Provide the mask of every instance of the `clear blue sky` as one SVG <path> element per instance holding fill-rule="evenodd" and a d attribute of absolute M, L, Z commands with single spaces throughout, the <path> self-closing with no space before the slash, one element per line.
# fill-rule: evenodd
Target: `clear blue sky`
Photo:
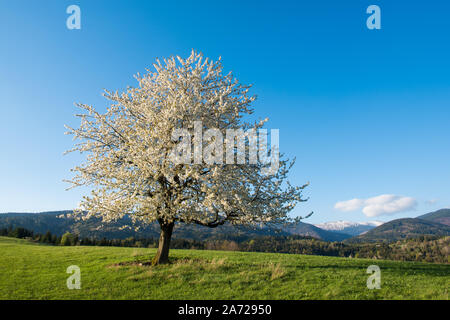
<path fill-rule="evenodd" d="M 267 128 L 280 128 L 281 151 L 298 160 L 290 178 L 295 183 L 312 182 L 306 193 L 311 199 L 295 208 L 294 214 L 315 213 L 307 222 L 314 223 L 335 220 L 367 221 L 414 216 L 450 205 L 450 18 L 450 3 L 446 1 L 212 1 L 70 1 L 56 0 L 34 1 L 2 1 L 0 5 L 0 151 L 0 212 L 57 210 L 74 208 L 86 190 L 64 191 L 67 186 L 62 180 L 71 176 L 69 169 L 82 160 L 78 155 L 61 155 L 72 146 L 71 136 L 64 136 L 64 124 L 76 125 L 74 102 L 84 102 L 104 109 L 106 101 L 101 97 L 102 89 L 118 89 L 136 85 L 133 75 L 150 67 L 156 58 L 174 55 L 187 56 L 193 48 L 214 59 L 222 55 L 225 67 L 233 71 L 240 81 L 254 84 L 253 91 L 259 97 L 254 105 L 257 116 L 270 118 Z M 337 202 L 356 198 L 364 200 L 384 194 L 413 198 L 417 206 L 405 206 L 405 212 L 368 218 L 362 211 L 363 207 L 344 213 L 334 208 Z M 81 7 L 81 30 L 68 30 L 66 8 L 73 3 Z M 381 7 L 381 30 L 368 30 L 366 9 L 371 3 Z"/>

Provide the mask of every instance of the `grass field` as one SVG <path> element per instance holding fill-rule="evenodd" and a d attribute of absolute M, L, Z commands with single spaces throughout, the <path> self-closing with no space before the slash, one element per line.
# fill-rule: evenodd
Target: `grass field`
<path fill-rule="evenodd" d="M 0 237 L 0 299 L 448 299 L 450 283 L 450 265 L 442 265 L 419 263 L 282 254 L 183 250 L 171 250 L 172 264 L 152 267 L 144 263 L 155 253 L 155 249 L 146 249 L 110 247 L 66 247 L 39 245 L 19 239 Z M 381 268 L 381 289 L 368 290 L 366 286 L 367 277 L 366 268 L 373 263 Z M 65 272 L 69 265 L 78 265 L 81 271 L 81 289 L 69 290 L 65 284 L 69 275 Z"/>

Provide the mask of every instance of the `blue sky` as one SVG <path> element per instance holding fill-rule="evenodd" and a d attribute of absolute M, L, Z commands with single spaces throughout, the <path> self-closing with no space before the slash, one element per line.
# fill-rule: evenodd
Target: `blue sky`
<path fill-rule="evenodd" d="M 259 96 L 254 105 L 257 116 L 269 118 L 268 128 L 280 128 L 281 151 L 298 160 L 291 174 L 291 181 L 297 184 L 312 182 L 305 193 L 311 199 L 295 208 L 293 215 L 316 212 L 307 222 L 314 223 L 336 220 L 388 220 L 421 214 L 450 205 L 450 131 L 450 40 L 449 2 L 440 1 L 207 1 L 75 1 L 47 0 L 43 1 L 0 1 L 0 8 L 0 151 L 0 211 L 38 211 L 74 208 L 87 190 L 64 191 L 67 186 L 62 180 L 70 177 L 69 169 L 83 159 L 76 155 L 61 155 L 72 146 L 72 139 L 64 134 L 64 124 L 76 125 L 74 102 L 89 103 L 102 110 L 107 104 L 101 96 L 103 88 L 114 90 L 136 85 L 133 75 L 151 66 L 155 59 L 174 55 L 187 56 L 193 48 L 214 59 L 221 55 L 225 68 L 233 71 L 240 81 L 254 84 L 253 93 Z M 371 202 L 365 200 L 385 194 L 396 195 L 395 203 L 380 203 L 387 206 L 375 212 L 394 211 L 387 215 L 366 216 L 363 211 Z M 81 7 L 81 30 L 68 30 L 66 9 L 71 3 Z M 374 3 L 381 8 L 381 30 L 368 30 L 366 8 Z M 360 198 L 356 210 L 343 212 L 334 208 L 337 202 Z"/>

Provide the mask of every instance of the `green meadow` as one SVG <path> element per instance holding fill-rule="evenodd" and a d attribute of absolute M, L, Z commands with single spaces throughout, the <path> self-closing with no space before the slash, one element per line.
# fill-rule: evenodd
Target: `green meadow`
<path fill-rule="evenodd" d="M 73 246 L 67 247 L 35 244 L 26 240 L 0 237 L 0 299 L 292 299 L 448 299 L 450 283 L 450 265 L 312 256 L 305 255 L 219 251 L 170 250 L 171 263 L 167 265 L 152 266 L 147 263 L 155 253 L 155 249 L 137 248 Z M 381 289 L 369 290 L 365 284 L 370 275 L 365 272 L 370 265 L 378 265 L 381 270 Z M 67 278 L 71 275 L 65 272 L 70 265 L 77 265 L 81 271 L 81 288 L 69 290 L 66 284 Z"/>

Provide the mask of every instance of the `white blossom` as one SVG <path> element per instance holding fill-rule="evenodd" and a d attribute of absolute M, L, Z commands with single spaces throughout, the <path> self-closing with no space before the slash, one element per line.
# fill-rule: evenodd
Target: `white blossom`
<path fill-rule="evenodd" d="M 293 209 L 297 202 L 302 201 L 301 192 L 306 185 L 295 187 L 286 182 L 287 174 L 293 162 L 280 158 L 279 167 L 276 173 L 269 175 L 262 174 L 263 164 L 260 160 L 256 164 L 248 163 L 226 164 L 209 164 L 204 163 L 174 164 L 168 156 L 179 142 L 171 140 L 173 131 L 182 127 L 193 130 L 195 121 L 201 121 L 205 129 L 212 128 L 218 129 L 225 138 L 227 129 L 258 130 L 268 119 L 251 124 L 244 121 L 244 117 L 253 113 L 251 106 L 256 97 L 248 95 L 250 86 L 240 84 L 231 73 L 224 75 L 221 60 L 212 61 L 193 51 L 187 59 L 175 57 L 155 62 L 153 71 L 147 70 L 148 74 L 135 76 L 140 85 L 122 92 L 105 91 L 105 97 L 112 102 L 105 113 L 99 113 L 91 105 L 77 104 L 85 112 L 76 116 L 82 120 L 79 128 L 68 127 L 68 134 L 72 134 L 77 142 L 72 150 L 86 154 L 86 162 L 74 168 L 75 175 L 70 181 L 73 186 L 87 185 L 93 187 L 91 195 L 83 199 L 79 211 L 88 213 L 82 217 L 101 216 L 104 222 L 114 221 L 128 214 L 134 220 L 149 223 L 157 220 L 161 223 L 185 222 L 214 227 L 225 223 L 240 224 L 278 223 L 289 221 L 288 212 Z"/>

